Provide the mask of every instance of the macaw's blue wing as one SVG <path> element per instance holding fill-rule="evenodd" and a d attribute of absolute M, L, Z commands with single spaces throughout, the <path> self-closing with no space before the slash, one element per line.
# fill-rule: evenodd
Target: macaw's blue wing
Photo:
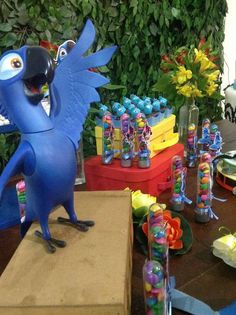
<path fill-rule="evenodd" d="M 8 114 L 6 109 L 1 102 L 1 99 L 0 102 L 0 116 L 1 114 L 4 118 L 9 120 L 9 124 L 5 125 L 0 125 L 0 133 L 8 133 L 16 131 L 18 131 L 18 128 L 16 126 L 11 120 Z"/>
<path fill-rule="evenodd" d="M 82 33 L 80 38 L 71 51 L 58 66 L 55 71 L 55 77 L 50 87 L 51 105 L 51 119 L 53 120 L 55 128 L 64 132 L 73 142 L 77 146 L 83 126 L 83 124 L 87 115 L 90 103 L 100 101 L 100 97 L 96 89 L 97 88 L 108 83 L 108 79 L 99 74 L 88 70 L 91 68 L 102 66 L 108 63 L 117 47 L 115 46 L 109 47 L 87 56 L 83 55 L 89 48 L 94 40 L 95 32 L 92 22 L 88 20 Z"/>

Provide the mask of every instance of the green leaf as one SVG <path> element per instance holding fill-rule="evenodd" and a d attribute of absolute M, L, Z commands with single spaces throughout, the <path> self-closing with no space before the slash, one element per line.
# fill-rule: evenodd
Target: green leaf
<path fill-rule="evenodd" d="M 157 35 L 158 29 L 158 28 L 156 24 L 152 22 L 153 23 L 151 23 L 149 28 L 152 35 L 155 36 Z"/>
<path fill-rule="evenodd" d="M 0 26 L 0 32 L 10 32 L 12 30 L 12 26 L 10 24 L 6 23 L 1 23 Z"/>
<path fill-rule="evenodd" d="M 107 11 L 108 15 L 111 17 L 117 17 L 119 13 L 116 7 L 109 7 Z"/>
<path fill-rule="evenodd" d="M 10 47 L 14 45 L 16 43 L 17 39 L 17 35 L 14 33 L 7 33 L 1 40 L 1 46 Z"/>
<path fill-rule="evenodd" d="M 102 87 L 108 90 L 116 90 L 123 89 L 126 87 L 122 85 L 118 85 L 108 84 Z"/>
<path fill-rule="evenodd" d="M 171 12 L 173 16 L 173 17 L 178 18 L 180 14 L 180 10 L 175 8 L 176 7 L 172 7 Z"/>

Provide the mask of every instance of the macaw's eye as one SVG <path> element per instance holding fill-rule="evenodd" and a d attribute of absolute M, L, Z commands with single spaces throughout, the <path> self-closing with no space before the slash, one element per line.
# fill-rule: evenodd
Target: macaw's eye
<path fill-rule="evenodd" d="M 66 49 L 62 48 L 61 49 L 59 53 L 61 59 L 63 59 L 67 54 L 67 53 Z"/>
<path fill-rule="evenodd" d="M 12 78 L 18 74 L 23 68 L 23 61 L 20 55 L 16 53 L 10 53 L 6 55 L 0 60 L 0 80 L 6 80 Z"/>
<path fill-rule="evenodd" d="M 11 60 L 11 64 L 12 68 L 21 68 L 22 64 L 20 59 L 18 58 L 14 58 Z"/>

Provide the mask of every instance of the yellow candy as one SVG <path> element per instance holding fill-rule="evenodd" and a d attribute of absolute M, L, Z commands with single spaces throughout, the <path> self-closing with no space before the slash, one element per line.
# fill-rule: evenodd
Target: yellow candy
<path fill-rule="evenodd" d="M 145 288 L 146 292 L 150 292 L 152 288 L 151 284 L 147 282 L 145 282 Z"/>
<path fill-rule="evenodd" d="M 140 122 L 139 124 L 138 122 L 138 127 L 139 127 L 143 128 L 145 125 L 145 123 L 144 122 Z"/>

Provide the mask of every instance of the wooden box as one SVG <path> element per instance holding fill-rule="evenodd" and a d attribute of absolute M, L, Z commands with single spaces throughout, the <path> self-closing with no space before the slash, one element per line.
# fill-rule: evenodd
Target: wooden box
<path fill-rule="evenodd" d="M 81 232 L 71 227 L 62 225 L 56 222 L 57 216 L 65 216 L 65 211 L 61 207 L 51 214 L 50 223 L 50 228 L 53 237 L 65 240 L 68 245 L 62 249 L 58 248 L 54 254 L 47 253 L 42 242 L 34 236 L 34 231 L 39 228 L 38 223 L 34 223 L 19 246 L 0 279 L 0 315 L 104 315 L 125 315 L 130 314 L 130 302 L 132 250 L 131 194 L 126 191 L 116 192 L 110 191 L 108 192 L 81 192 L 75 193 L 75 203 L 78 217 L 82 219 L 95 219 L 96 225 L 87 232 Z"/>

